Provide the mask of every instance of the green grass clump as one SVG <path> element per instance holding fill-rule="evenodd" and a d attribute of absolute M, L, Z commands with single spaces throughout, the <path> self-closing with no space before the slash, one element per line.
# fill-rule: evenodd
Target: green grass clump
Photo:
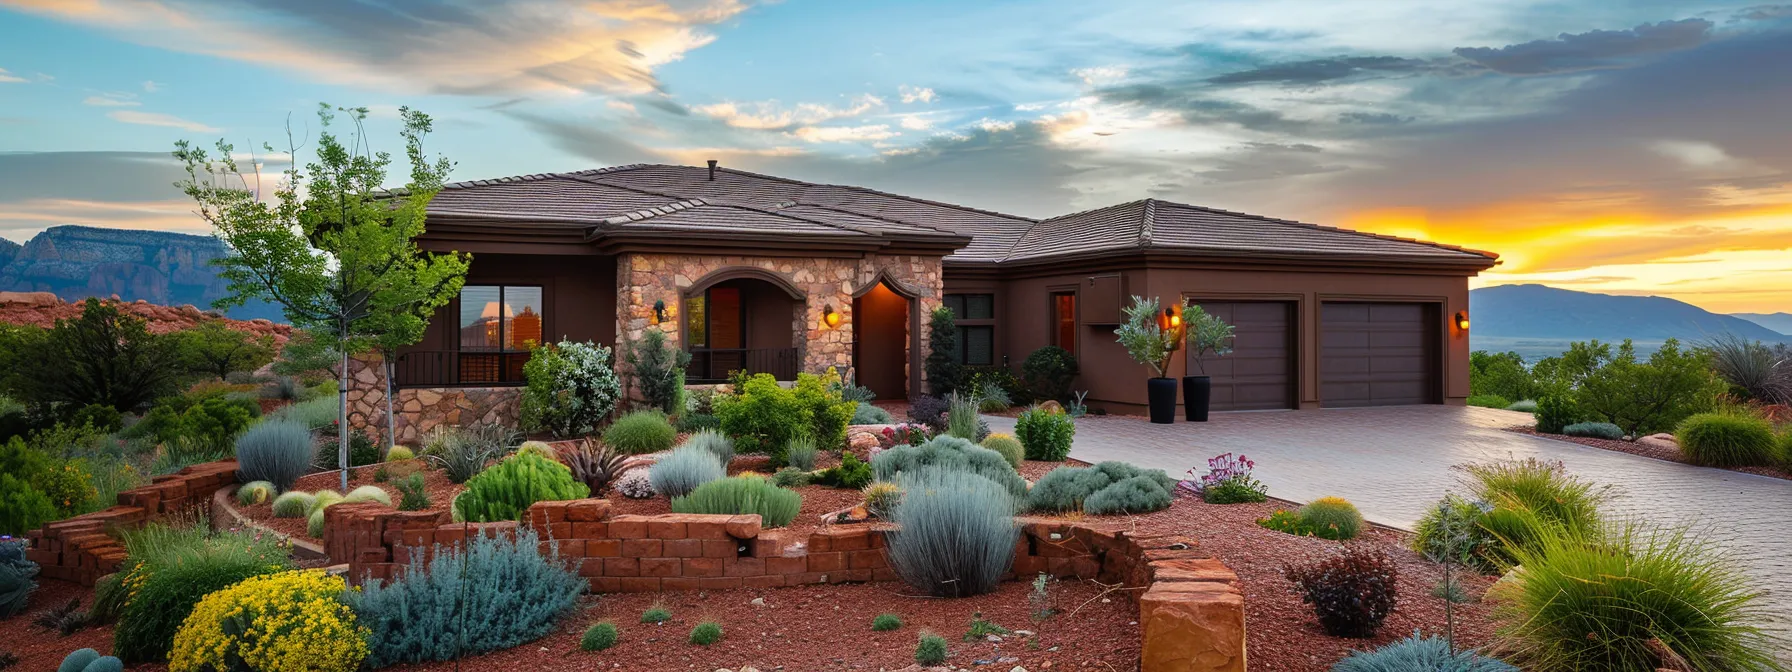
<path fill-rule="evenodd" d="M 652 606 L 645 610 L 642 615 L 640 621 L 642 623 L 657 624 L 666 622 L 672 620 L 672 615 L 666 608 L 659 606 Z"/>
<path fill-rule="evenodd" d="M 582 636 L 580 642 L 580 648 L 585 651 L 600 651 L 610 648 L 616 644 L 619 639 L 619 632 L 617 626 L 607 621 L 594 624 L 588 628 Z"/>
<path fill-rule="evenodd" d="M 1543 535 L 1533 547 L 1516 549 L 1516 561 L 1524 568 L 1490 589 L 1493 614 L 1511 661 L 1536 672 L 1653 670 L 1662 662 L 1650 642 L 1656 640 L 1698 670 L 1781 670 L 1774 653 L 1785 643 L 1761 628 L 1772 616 L 1759 591 L 1723 557 L 1714 557 L 1709 545 L 1680 530 L 1645 532 L 1632 524 L 1597 539 L 1568 534 Z"/>
<path fill-rule="evenodd" d="M 1360 532 L 1364 522 L 1362 516 L 1355 506 L 1345 499 L 1336 497 L 1321 497 L 1300 508 L 1298 514 L 1301 524 L 1315 536 L 1335 540 L 1347 540 L 1355 538 Z"/>
<path fill-rule="evenodd" d="M 902 625 L 901 619 L 898 615 L 891 613 L 886 613 L 875 617 L 872 623 L 872 630 L 878 632 L 898 630 Z"/>
<path fill-rule="evenodd" d="M 1604 491 L 1566 472 L 1561 463 L 1527 459 L 1464 466 L 1470 486 L 1479 500 L 1493 504 L 1496 508 L 1533 511 L 1541 520 L 1582 536 L 1597 534 L 1602 525 L 1598 509 L 1605 497 Z"/>
<path fill-rule="evenodd" d="M 676 431 L 661 412 L 653 410 L 631 412 L 616 420 L 603 434 L 603 442 L 627 454 L 641 454 L 659 452 L 671 449 L 676 438 Z"/>
<path fill-rule="evenodd" d="M 299 491 L 288 491 L 274 498 L 272 508 L 274 516 L 278 518 L 297 518 L 306 516 L 316 498 L 311 494 Z"/>
<path fill-rule="evenodd" d="M 672 498 L 671 508 L 674 513 L 708 514 L 760 514 L 765 528 L 785 527 L 796 517 L 801 507 L 801 497 L 798 493 L 775 485 L 758 476 L 739 476 L 707 482 L 684 496 Z"/>
<path fill-rule="evenodd" d="M 720 640 L 724 634 L 720 625 L 712 621 L 705 621 L 694 627 L 689 636 L 689 641 L 693 644 L 708 646 Z"/>
<path fill-rule="evenodd" d="M 344 500 L 344 496 L 332 490 L 322 490 L 313 494 L 311 504 L 306 510 L 304 514 L 308 516 Z"/>
<path fill-rule="evenodd" d="M 328 507 L 318 507 L 308 516 L 307 523 L 307 535 L 314 538 L 322 538 L 325 530 L 325 512 Z"/>
<path fill-rule="evenodd" d="M 1472 395 L 1466 399 L 1466 405 L 1474 407 L 1482 407 L 1489 408 L 1504 409 L 1511 405 L 1512 401 L 1506 398 L 1496 394 L 1480 394 L 1476 395 Z"/>
<path fill-rule="evenodd" d="M 945 662 L 949 654 L 946 640 L 942 637 L 932 634 L 922 634 L 919 639 L 915 654 L 915 659 L 918 664 L 925 666 L 938 666 Z"/>
<path fill-rule="evenodd" d="M 1773 463 L 1777 450 L 1772 425 L 1763 419 L 1751 416 L 1716 413 L 1706 413 L 1690 416 L 1680 424 L 1676 431 L 1676 438 L 1683 454 L 1695 464 L 1717 467 L 1762 466 Z"/>
<path fill-rule="evenodd" d="M 809 485 L 811 481 L 810 475 L 805 471 L 792 467 L 787 467 L 777 471 L 772 478 L 772 483 L 780 487 L 793 488 Z"/>
<path fill-rule="evenodd" d="M 985 438 L 981 443 L 983 447 L 994 450 L 1000 454 L 1008 461 L 1010 465 L 1018 469 L 1025 456 L 1025 449 L 1019 440 L 1008 434 L 1002 433 L 994 433 Z"/>
<path fill-rule="evenodd" d="M 394 462 L 415 459 L 415 454 L 410 448 L 403 446 L 394 446 L 388 450 L 386 458 L 387 462 Z"/>
<path fill-rule="evenodd" d="M 800 436 L 791 439 L 786 445 L 784 453 L 785 465 L 807 471 L 814 471 L 818 452 L 814 440 L 805 436 Z"/>
<path fill-rule="evenodd" d="M 374 485 L 359 486 L 343 497 L 343 503 L 377 502 L 388 506 L 392 504 L 390 496 L 384 489 Z"/>
<path fill-rule="evenodd" d="M 265 481 L 252 481 L 239 487 L 236 494 L 237 502 L 244 506 L 251 506 L 265 502 L 274 497 L 276 488 L 272 483 Z"/>

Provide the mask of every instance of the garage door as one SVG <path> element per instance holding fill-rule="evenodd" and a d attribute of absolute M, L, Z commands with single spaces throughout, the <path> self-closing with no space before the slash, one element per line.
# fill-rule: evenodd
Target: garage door
<path fill-rule="evenodd" d="M 1319 367 L 1321 404 L 1326 407 L 1348 407 L 1438 403 L 1441 380 L 1438 370 L 1436 305 L 1404 303 L 1328 303 L 1322 304 Z"/>
<path fill-rule="evenodd" d="M 1292 408 L 1294 399 L 1293 350 L 1293 304 L 1285 302 L 1197 302 L 1204 310 L 1235 326 L 1234 352 L 1224 357 L 1207 357 L 1204 362 L 1206 374 L 1213 378 L 1211 409 L 1216 410 L 1263 410 Z M 1188 370 L 1192 376 L 1199 372 L 1190 358 Z"/>

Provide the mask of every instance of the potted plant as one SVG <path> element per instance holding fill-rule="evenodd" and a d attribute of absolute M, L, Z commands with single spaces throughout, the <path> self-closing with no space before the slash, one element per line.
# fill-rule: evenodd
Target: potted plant
<path fill-rule="evenodd" d="M 1172 360 L 1183 343 L 1181 313 L 1175 309 L 1160 309 L 1158 298 L 1146 299 L 1133 295 L 1131 305 L 1125 309 L 1126 321 L 1115 330 L 1118 341 L 1135 361 L 1150 366 L 1156 375 L 1148 381 L 1148 403 L 1151 422 L 1161 424 L 1173 423 L 1176 400 L 1176 381 L 1166 375 Z"/>
<path fill-rule="evenodd" d="M 1216 316 L 1208 313 L 1198 305 L 1188 304 L 1183 309 L 1183 326 L 1186 332 L 1186 341 L 1189 353 L 1201 375 L 1183 377 L 1184 401 L 1186 420 L 1205 423 L 1208 419 L 1211 397 L 1211 377 L 1205 374 L 1203 359 L 1208 356 L 1225 356 L 1231 352 L 1235 328 Z"/>

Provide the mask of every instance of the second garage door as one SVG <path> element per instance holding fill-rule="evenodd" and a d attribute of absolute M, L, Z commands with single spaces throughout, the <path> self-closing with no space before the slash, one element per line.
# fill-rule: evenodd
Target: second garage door
<path fill-rule="evenodd" d="M 1325 407 L 1349 407 L 1439 403 L 1441 380 L 1438 370 L 1436 305 L 1417 303 L 1353 303 L 1329 302 L 1322 304 L 1319 367 L 1321 405 Z"/>
<path fill-rule="evenodd" d="M 1224 357 L 1206 357 L 1205 372 L 1213 378 L 1211 408 L 1215 411 L 1288 409 L 1294 406 L 1293 327 L 1293 304 L 1286 302 L 1196 302 L 1205 310 L 1235 327 L 1234 352 Z M 1196 375 L 1200 372 L 1190 357 L 1188 375 Z"/>

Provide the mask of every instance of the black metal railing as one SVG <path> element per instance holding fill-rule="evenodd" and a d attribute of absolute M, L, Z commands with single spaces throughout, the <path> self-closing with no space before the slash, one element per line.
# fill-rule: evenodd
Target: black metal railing
<path fill-rule="evenodd" d="M 400 354 L 395 363 L 395 384 L 399 387 L 481 387 L 514 386 L 524 384 L 523 368 L 531 356 L 528 351 L 503 351 L 411 350 Z"/>
<path fill-rule="evenodd" d="M 758 349 L 732 348 L 691 348 L 692 360 L 686 371 L 687 383 L 709 383 L 726 381 L 733 371 L 744 371 L 749 374 L 767 373 L 782 381 L 795 380 L 800 364 L 797 347 Z"/>

